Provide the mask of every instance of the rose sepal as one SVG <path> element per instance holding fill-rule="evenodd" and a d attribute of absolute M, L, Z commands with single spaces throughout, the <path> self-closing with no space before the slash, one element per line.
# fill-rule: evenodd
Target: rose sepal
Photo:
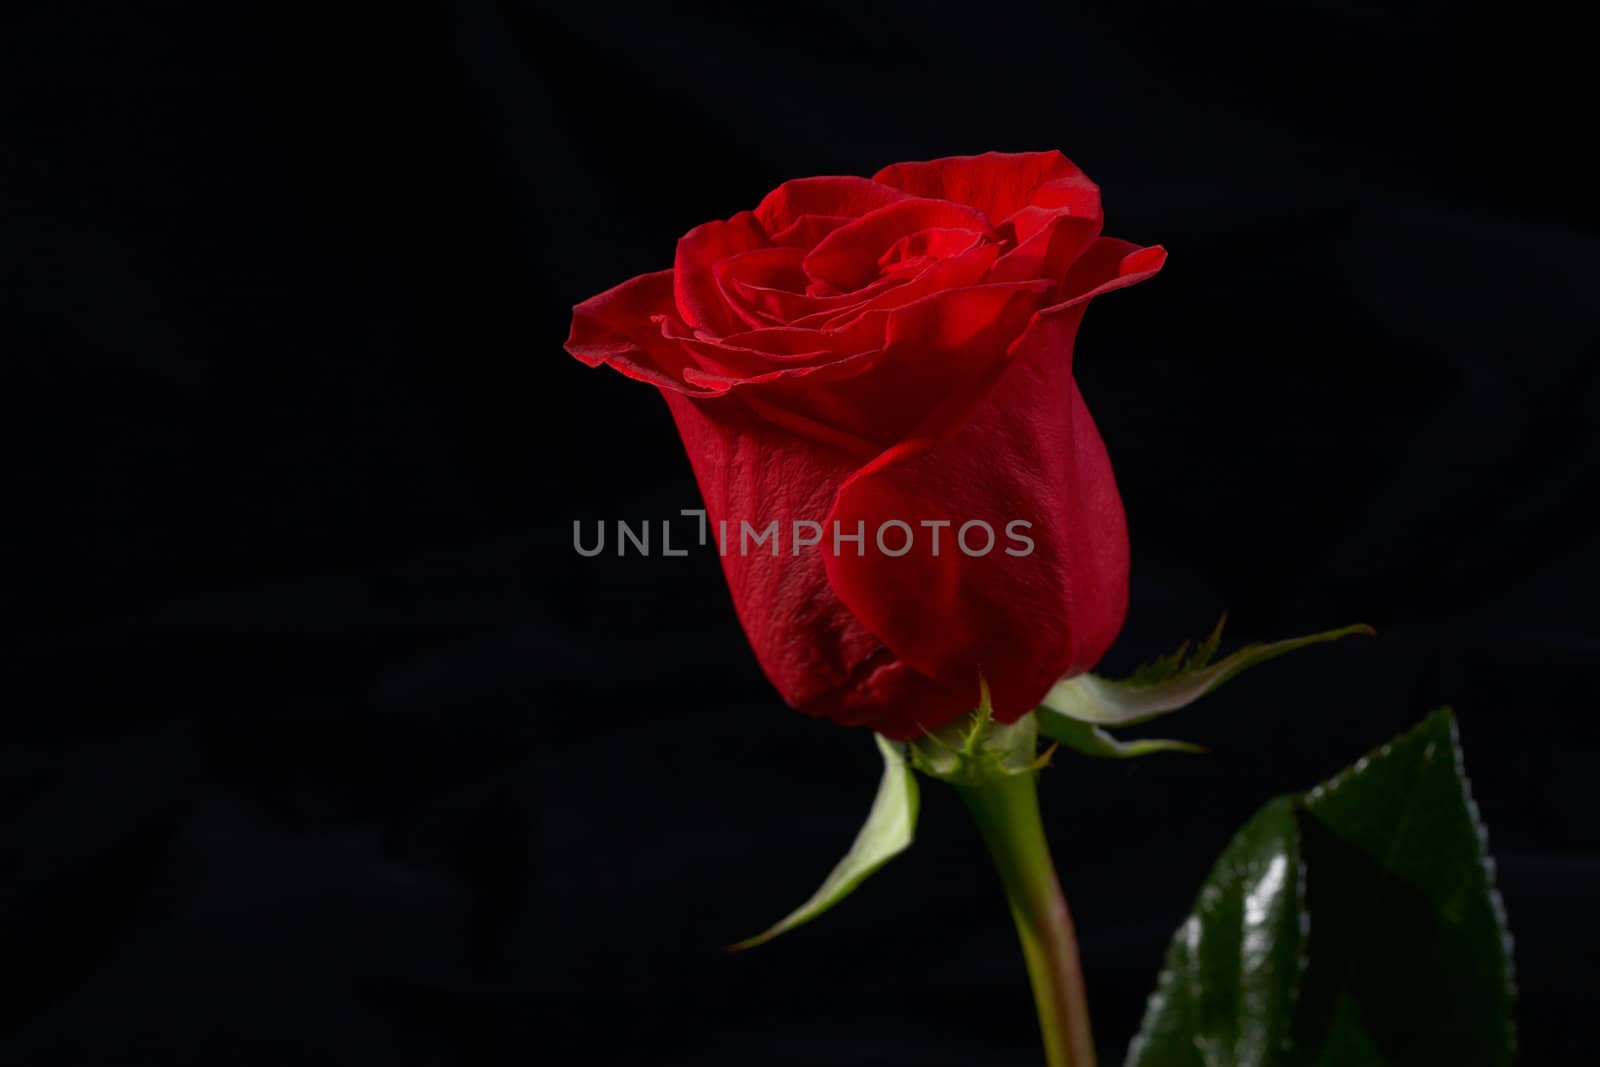
<path fill-rule="evenodd" d="M 1161 752 L 1179 752 L 1193 754 L 1206 754 L 1209 750 L 1204 746 L 1186 741 L 1171 739 L 1147 738 L 1123 740 L 1117 738 L 1104 728 L 1041 708 L 1036 714 L 1039 729 L 1043 734 L 1064 747 L 1093 758 L 1114 759 L 1135 758 Z"/>
<path fill-rule="evenodd" d="M 885 764 L 878 790 L 866 820 L 850 848 L 817 890 L 805 903 L 761 933 L 729 946 L 730 951 L 744 950 L 762 944 L 823 914 L 845 898 L 888 861 L 910 846 L 913 840 L 920 803 L 919 787 L 907 757 L 907 744 L 873 735 Z"/>
<path fill-rule="evenodd" d="M 1136 725 L 1167 715 L 1191 704 L 1249 668 L 1301 648 L 1333 641 L 1355 634 L 1375 635 L 1374 629 L 1361 623 L 1276 642 L 1250 644 L 1213 663 L 1227 617 L 1224 613 L 1209 635 L 1191 651 L 1187 641 L 1174 652 L 1138 669 L 1126 679 L 1114 680 L 1087 672 L 1059 681 L 1046 695 L 1036 713 L 1040 733 L 1083 754 L 1101 758 L 1127 758 L 1162 751 L 1204 752 L 1202 747 L 1181 741 L 1150 739 L 1120 741 L 1104 728 Z"/>
<path fill-rule="evenodd" d="M 1013 723 L 1003 724 L 995 720 L 988 684 L 980 678 L 980 705 L 969 715 L 937 730 L 926 733 L 908 744 L 912 765 L 923 774 L 957 786 L 980 787 L 1002 779 L 1036 772 L 1049 764 L 1055 745 L 1041 754 L 1038 750 L 1039 724 L 1031 712 Z"/>

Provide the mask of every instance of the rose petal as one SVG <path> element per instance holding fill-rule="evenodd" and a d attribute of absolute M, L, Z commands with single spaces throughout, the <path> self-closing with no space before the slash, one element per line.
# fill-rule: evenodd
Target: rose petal
<path fill-rule="evenodd" d="M 708 370 L 720 369 L 730 375 L 730 384 L 740 384 L 739 379 L 804 366 L 812 362 L 827 362 L 877 351 L 883 347 L 888 322 L 880 315 L 875 319 L 865 319 L 838 330 L 801 329 L 788 326 L 769 327 L 741 332 L 721 338 L 711 338 L 688 333 L 669 323 L 662 324 L 666 335 L 695 355 L 694 362 Z"/>
<path fill-rule="evenodd" d="M 953 157 L 931 161 L 897 164 L 884 168 L 873 179 L 916 196 L 945 199 L 973 207 L 997 224 L 1031 202 L 1029 196 L 1045 184 L 1066 180 L 1093 185 L 1085 175 L 1059 151 L 1008 153 L 991 152 L 972 156 Z"/>
<path fill-rule="evenodd" d="M 1160 270 L 1166 259 L 1166 250 L 1160 245 L 1146 247 L 1115 238 L 1100 237 L 1075 262 L 1062 283 L 1060 290 L 1063 301 L 1073 303 L 1142 281 Z"/>
<path fill-rule="evenodd" d="M 869 530 L 868 552 L 826 557 L 831 587 L 857 618 L 901 660 L 976 704 L 980 675 L 989 683 L 997 718 L 1008 723 L 1031 709 L 1060 677 L 1091 667 L 1110 646 L 1126 607 L 1127 547 L 1122 508 L 1105 450 L 1070 375 L 1072 334 L 1082 313 L 1081 305 L 1037 319 L 1023 356 L 1011 363 L 988 399 L 955 434 L 901 462 L 891 451 L 842 486 L 829 521 Z M 897 557 L 880 552 L 874 533 L 889 519 L 907 523 L 917 535 L 910 552 Z M 1007 535 L 1020 532 L 1034 543 L 1028 557 L 1008 555 L 1026 544 Z M 931 540 L 938 522 L 941 541 L 936 555 Z M 1030 526 L 1007 531 L 1014 519 Z"/>
<path fill-rule="evenodd" d="M 1062 209 L 1077 217 L 1095 217 L 1103 214 L 1099 187 L 1083 173 L 1074 169 L 1074 173 L 1045 182 L 1027 195 L 1025 207 L 1030 206 L 1052 209 Z M 1018 208 L 1014 215 L 1023 209 Z"/>
<path fill-rule="evenodd" d="M 826 336 L 867 338 L 874 329 L 883 329 L 882 340 L 877 350 L 830 361 L 828 374 L 817 377 L 781 374 L 753 383 L 752 391 L 769 407 L 789 411 L 811 422 L 884 447 L 902 439 L 953 394 L 960 394 L 1006 358 L 1007 349 L 1024 330 L 1035 310 L 1053 287 L 1050 282 L 1036 281 L 936 291 L 903 307 L 865 312 L 840 331 L 820 331 Z"/>
<path fill-rule="evenodd" d="M 1061 279 L 1101 233 L 1101 216 L 1078 217 L 1071 215 L 1069 210 L 1060 208 L 1052 209 L 1030 206 L 1022 209 L 1003 224 L 1002 231 L 1014 236 L 1017 242 L 997 263 L 991 276 L 997 281 L 1031 278 Z"/>
<path fill-rule="evenodd" d="M 763 293 L 805 288 L 808 280 L 800 266 L 806 251 L 793 247 L 766 247 L 734 255 L 713 265 L 713 275 L 724 302 L 739 320 L 742 328 L 751 329 L 782 325 L 785 319 L 774 313 L 773 302 L 760 298 Z"/>
<path fill-rule="evenodd" d="M 807 215 L 801 216 L 788 226 L 769 235 L 770 244 L 796 247 L 808 250 L 834 230 L 852 221 L 850 217 L 839 216 Z"/>
<path fill-rule="evenodd" d="M 949 689 L 921 674 L 881 646 L 877 655 L 863 661 L 852 680 L 795 706 L 800 712 L 848 726 L 865 726 L 890 738 L 908 740 L 946 724 L 973 708 L 973 703 L 966 695 Z"/>
<path fill-rule="evenodd" d="M 851 477 L 841 488 L 829 520 L 874 531 L 891 518 L 908 523 L 919 536 L 906 555 L 889 556 L 870 540 L 865 555 L 829 555 L 826 565 L 833 590 L 862 624 L 880 637 L 896 658 L 974 703 L 980 673 L 991 687 L 997 718 L 1010 722 L 1030 710 L 1058 678 L 1093 666 L 1117 634 L 1126 605 L 1127 547 L 1122 509 L 1106 451 L 1070 373 L 1073 337 L 1087 302 L 1094 295 L 1143 279 L 1158 269 L 1165 252 L 1104 241 L 1078 280 L 1089 288 L 1036 316 L 992 384 L 958 420 L 946 408 Z M 957 538 L 964 523 L 987 522 L 996 540 L 986 555 L 965 555 Z M 1006 536 L 1013 519 L 1032 524 L 1019 532 L 1034 542 L 1025 558 L 1005 553 L 1024 546 Z M 929 523 L 945 523 L 940 553 L 934 554 Z M 977 551 L 988 541 L 981 527 L 970 529 L 968 546 Z"/>
<path fill-rule="evenodd" d="M 855 292 L 823 296 L 751 285 L 741 282 L 735 283 L 735 289 L 746 302 L 773 316 L 781 323 L 793 326 L 810 326 L 822 322 L 844 310 L 856 307 L 880 292 L 906 284 L 906 279 L 901 277 L 884 277 Z"/>
<path fill-rule="evenodd" d="M 816 287 L 835 292 L 850 292 L 868 284 L 879 275 L 879 259 L 902 239 L 926 230 L 960 230 L 983 236 L 993 236 L 993 231 L 981 213 L 962 205 L 931 199 L 905 199 L 875 210 L 830 233 L 805 257 L 803 268 Z"/>
<path fill-rule="evenodd" d="M 718 334 L 733 332 L 746 326 L 728 305 L 715 276 L 715 264 L 734 255 L 763 247 L 766 241 L 765 234 L 753 212 L 742 212 L 727 220 L 708 222 L 691 230 L 678 241 L 674 264 L 675 301 L 679 316 L 692 328 Z"/>
<path fill-rule="evenodd" d="M 710 520 L 712 545 L 719 544 L 720 522 L 727 520 L 730 538 L 721 560 L 738 617 L 762 667 L 780 693 L 795 707 L 828 706 L 883 661 L 883 645 L 830 593 L 822 556 L 815 548 L 792 551 L 794 521 L 821 522 L 831 506 L 835 487 L 861 463 L 851 452 L 813 445 L 801 451 L 773 448 L 774 429 L 737 396 L 697 401 L 669 391 L 665 395 L 692 464 Z M 782 541 L 776 557 L 766 547 L 740 551 L 741 521 L 758 533 L 776 521 Z M 865 722 L 875 709 L 857 711 Z"/>
<path fill-rule="evenodd" d="M 794 320 L 790 324 L 796 327 L 827 329 L 843 328 L 867 312 L 904 306 L 943 290 L 966 288 L 991 280 L 990 273 L 1001 251 L 998 245 L 981 243 L 959 255 L 930 263 L 920 272 L 904 279 L 894 278 L 891 284 L 869 286 L 858 294 L 865 298 L 842 308 L 835 308 Z"/>
<path fill-rule="evenodd" d="M 707 390 L 686 384 L 682 372 L 692 361 L 692 353 L 663 336 L 661 321 L 674 315 L 674 271 L 669 270 L 640 275 L 575 306 L 566 350 L 591 367 L 605 363 L 627 376 L 668 389 L 701 393 Z"/>
<path fill-rule="evenodd" d="M 859 217 L 908 196 L 904 192 L 869 179 L 855 176 L 825 176 L 793 180 L 783 183 L 766 196 L 753 212 L 766 232 L 775 237 L 807 216 L 821 216 L 851 219 Z"/>

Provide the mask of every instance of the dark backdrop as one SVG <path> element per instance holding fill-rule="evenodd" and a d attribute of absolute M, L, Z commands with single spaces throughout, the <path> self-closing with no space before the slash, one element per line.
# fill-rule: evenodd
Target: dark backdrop
<path fill-rule="evenodd" d="M 1104 186 L 1111 234 L 1171 250 L 1158 280 L 1095 302 L 1079 339 L 1080 380 L 1113 454 L 1130 517 L 1135 560 L 1131 617 L 1109 666 L 1130 667 L 1232 610 L 1234 640 L 1274 638 L 1364 619 L 1382 632 L 1273 663 L 1170 724 L 1216 753 L 1112 765 L 1063 758 L 1043 786 L 1107 1057 L 1121 1056 L 1172 931 L 1217 849 L 1267 796 L 1313 783 L 1443 703 L 1455 704 L 1517 944 L 1526 1063 L 1583 1063 L 1592 1053 L 1592 961 L 1600 946 L 1600 742 L 1591 685 L 1597 655 L 1595 193 L 1569 141 L 1588 140 L 1586 37 L 1528 9 L 1472 4 L 872 4 L 866 2 L 617 10 L 584 3 L 391 6 L 58 3 L 4 14 L 3 243 L 7 673 L 0 798 L 0 1060 L 9 1065 L 366 1063 L 1033 1064 L 1037 1053 L 1023 973 L 994 878 L 953 799 L 930 786 L 918 845 L 822 922 L 747 956 L 720 953 L 807 895 L 848 843 L 875 787 L 876 757 L 866 737 L 785 710 L 744 645 L 713 557 L 580 560 L 569 546 L 574 518 L 662 518 L 699 501 L 668 417 L 653 389 L 578 365 L 561 350 L 572 304 L 635 273 L 665 267 L 682 230 L 745 207 L 782 179 L 990 149 L 1062 148 Z"/>

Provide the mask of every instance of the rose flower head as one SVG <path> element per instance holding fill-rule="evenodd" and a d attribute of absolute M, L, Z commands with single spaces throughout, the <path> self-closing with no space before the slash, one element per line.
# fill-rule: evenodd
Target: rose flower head
<path fill-rule="evenodd" d="M 1093 667 L 1119 632 L 1127 603 L 1128 547 L 1124 514 L 1107 453 L 1071 373 L 1075 330 L 1091 297 L 1147 278 L 1160 269 L 1166 253 L 1103 236 L 1099 188 L 1063 155 L 1054 151 L 959 157 L 889 166 L 872 177 L 800 178 L 777 187 L 753 210 L 696 227 L 678 241 L 673 268 L 632 279 L 576 306 L 567 350 L 590 366 L 603 363 L 662 391 L 681 434 L 723 553 L 723 567 L 740 621 L 767 676 L 792 707 L 903 740 L 938 727 L 976 706 L 983 677 L 1001 723 L 1028 713 L 1055 681 Z"/>

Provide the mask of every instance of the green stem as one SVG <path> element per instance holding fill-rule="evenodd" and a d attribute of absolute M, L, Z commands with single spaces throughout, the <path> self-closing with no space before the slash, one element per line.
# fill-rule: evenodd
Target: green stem
<path fill-rule="evenodd" d="M 1040 816 L 1034 772 L 1000 777 L 982 785 L 956 786 L 980 831 L 1000 875 L 1019 936 L 1034 994 L 1048 1067 L 1094 1067 L 1095 1056 L 1073 923 L 1053 865 Z"/>

